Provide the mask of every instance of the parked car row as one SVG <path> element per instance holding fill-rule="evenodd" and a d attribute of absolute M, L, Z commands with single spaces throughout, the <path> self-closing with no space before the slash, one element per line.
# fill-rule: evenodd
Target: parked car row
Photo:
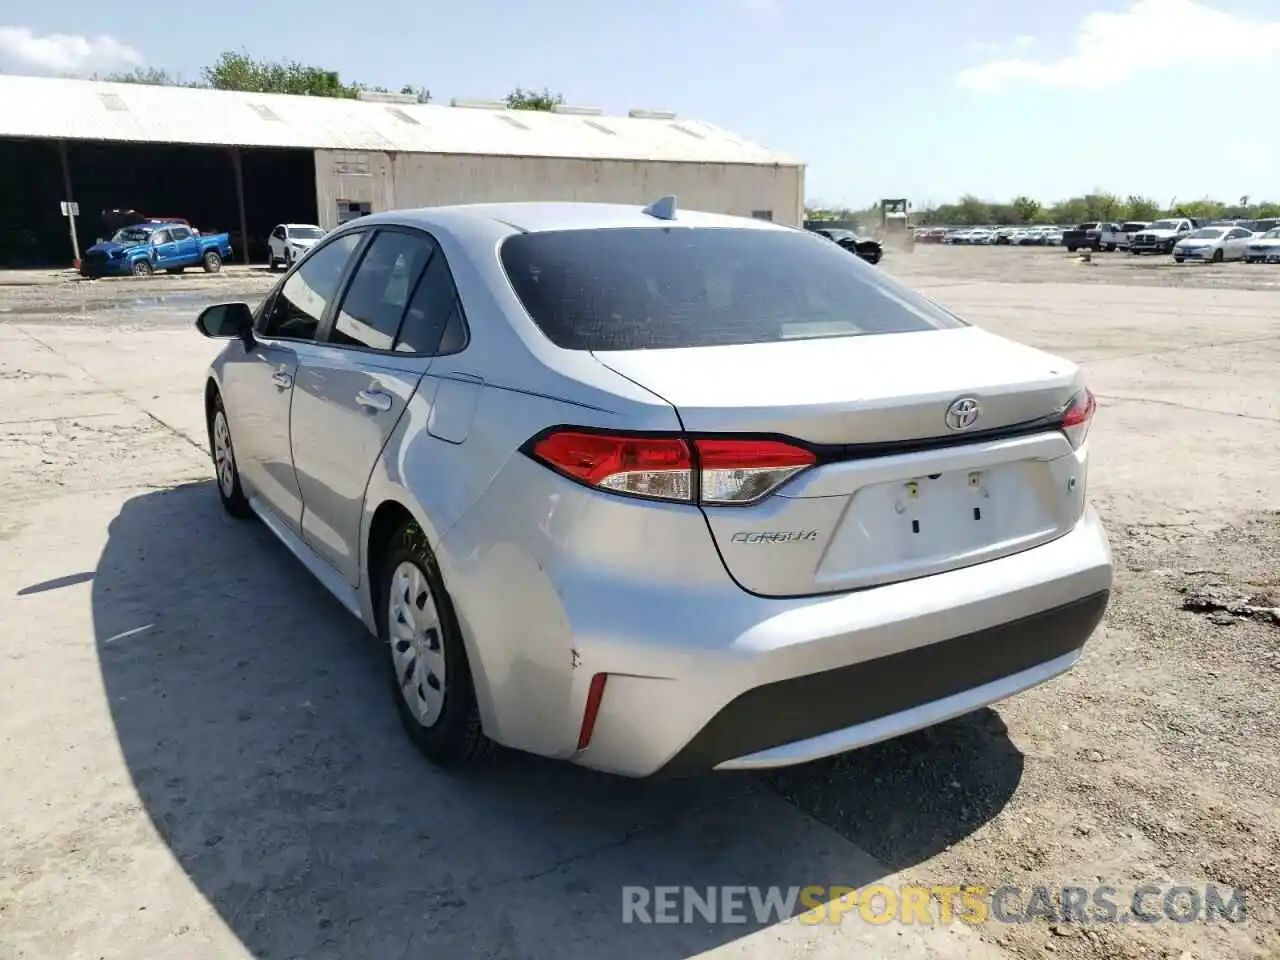
<path fill-rule="evenodd" d="M 1251 263 L 1280 262 L 1280 218 L 1212 220 L 1174 216 L 1153 221 L 1087 222 L 1066 228 L 1048 225 L 1028 226 L 984 226 L 953 229 L 942 227 L 919 228 L 916 232 L 916 242 L 972 245 L 1061 246 L 1069 252 L 1085 249 L 1097 252 L 1127 251 L 1132 255 L 1151 254 L 1172 255 L 1176 262 L 1191 260 L 1243 260 Z"/>
<path fill-rule="evenodd" d="M 934 228 L 924 231 L 927 235 L 924 239 L 917 233 L 917 242 L 936 242 L 955 245 L 1061 245 L 1064 230 L 1056 226 L 1037 226 L 974 227 L 950 230 L 943 228 Z"/>

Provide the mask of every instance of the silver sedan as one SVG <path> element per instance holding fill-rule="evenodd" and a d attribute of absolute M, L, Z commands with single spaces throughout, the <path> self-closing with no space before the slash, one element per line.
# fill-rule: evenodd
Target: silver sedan
<path fill-rule="evenodd" d="M 482 756 L 496 743 L 630 776 L 784 766 L 846 751 L 975 710 L 1069 670 L 1102 616 L 1113 580 L 1107 537 L 1086 498 L 1088 433 L 1096 404 L 1075 365 L 977 329 L 819 236 L 762 221 L 682 211 L 670 197 L 649 207 L 548 203 L 461 206 L 373 215 L 336 229 L 290 269 L 256 311 L 242 303 L 209 307 L 196 323 L 203 334 L 228 341 L 209 371 L 204 402 L 220 498 L 233 517 L 257 517 L 382 643 L 389 687 L 408 735 L 434 761 L 453 764 Z"/>

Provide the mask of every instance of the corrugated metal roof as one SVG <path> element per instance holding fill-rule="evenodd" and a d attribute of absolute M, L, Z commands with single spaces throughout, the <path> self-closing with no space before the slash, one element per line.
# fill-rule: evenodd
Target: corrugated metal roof
<path fill-rule="evenodd" d="M 255 147 L 297 147 L 318 149 L 728 163 L 799 165 L 799 161 L 774 152 L 713 125 L 697 121 L 506 111 L 425 104 L 390 104 L 353 100 L 0 75 L 0 136 Z"/>

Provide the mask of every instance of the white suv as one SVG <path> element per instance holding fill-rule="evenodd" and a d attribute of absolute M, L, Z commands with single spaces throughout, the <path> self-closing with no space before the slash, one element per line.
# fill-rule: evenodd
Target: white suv
<path fill-rule="evenodd" d="M 308 224 L 279 224 L 273 230 L 269 239 L 269 268 L 275 270 L 280 264 L 288 268 L 324 237 L 325 233 L 319 226 Z"/>

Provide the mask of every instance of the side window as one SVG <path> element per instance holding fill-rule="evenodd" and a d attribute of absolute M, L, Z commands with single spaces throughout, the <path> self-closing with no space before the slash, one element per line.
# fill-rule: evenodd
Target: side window
<path fill-rule="evenodd" d="M 278 226 L 272 231 L 272 236 L 279 240 L 286 240 L 286 232 L 284 226 Z"/>
<path fill-rule="evenodd" d="M 191 231 L 185 228 L 174 228 L 172 232 L 172 239 L 175 241 L 180 241 L 188 239 L 191 237 Z"/>
<path fill-rule="evenodd" d="M 161 230 L 153 233 L 152 238 L 153 244 L 158 245 L 171 242 L 171 238 L 170 231 L 166 230 Z"/>
<path fill-rule="evenodd" d="M 336 294 L 347 264 L 362 238 L 362 231 L 343 235 L 313 252 L 284 282 L 270 307 L 263 314 L 261 334 L 267 337 L 307 340 L 315 339 L 319 324 L 328 304 Z"/>
<path fill-rule="evenodd" d="M 395 347 L 398 352 L 433 354 L 460 351 L 466 342 L 466 329 L 456 290 L 443 253 L 437 249 L 413 293 Z"/>
<path fill-rule="evenodd" d="M 380 350 L 391 350 L 412 291 L 433 253 L 434 245 L 425 235 L 385 230 L 379 232 L 364 254 L 345 295 L 328 339 L 334 343 Z"/>
<path fill-rule="evenodd" d="M 1230 237 L 1234 239 L 1239 239 L 1251 236 L 1251 232 L 1242 228 L 1236 228 L 1231 232 Z"/>

